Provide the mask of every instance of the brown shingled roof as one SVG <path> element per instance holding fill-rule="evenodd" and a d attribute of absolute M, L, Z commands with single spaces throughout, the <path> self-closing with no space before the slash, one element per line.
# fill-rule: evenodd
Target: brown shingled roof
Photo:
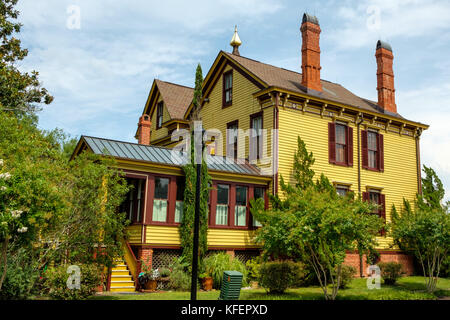
<path fill-rule="evenodd" d="M 229 53 L 222 52 L 228 57 L 239 64 L 252 73 L 268 85 L 311 96 L 324 99 L 329 100 L 374 112 L 385 114 L 396 117 L 402 118 L 399 114 L 385 111 L 374 102 L 357 96 L 339 84 L 333 83 L 325 80 L 321 80 L 323 92 L 319 92 L 314 90 L 309 90 L 305 87 L 301 85 L 302 78 L 302 74 L 297 72 L 277 67 L 254 60 Z"/>
<path fill-rule="evenodd" d="M 155 80 L 156 84 L 171 118 L 172 119 L 184 119 L 184 116 L 187 109 L 192 102 L 193 98 L 194 90 L 193 88 L 187 87 L 172 83 L 159 80 Z"/>

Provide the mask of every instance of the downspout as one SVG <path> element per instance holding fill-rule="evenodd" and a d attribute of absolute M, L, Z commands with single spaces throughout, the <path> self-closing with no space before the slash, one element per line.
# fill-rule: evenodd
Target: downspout
<path fill-rule="evenodd" d="M 279 92 L 275 93 L 275 102 L 273 118 L 273 126 L 274 130 L 277 130 L 273 136 L 274 141 L 273 142 L 273 195 L 277 195 L 278 193 L 278 132 L 279 122 L 278 107 L 279 97 L 278 93 Z"/>
<path fill-rule="evenodd" d="M 358 117 L 356 121 L 357 127 L 357 143 L 358 163 L 358 193 L 361 198 L 361 160 L 360 141 L 360 126 L 363 122 L 363 116 L 361 113 L 361 118 Z"/>
<path fill-rule="evenodd" d="M 416 158 L 417 172 L 418 190 L 418 194 L 421 195 L 422 195 L 422 190 L 421 173 L 421 169 L 420 150 L 420 138 L 422 131 L 419 129 L 417 129 L 416 138 L 415 136 L 416 144 Z"/>
<path fill-rule="evenodd" d="M 358 170 L 357 168 L 358 176 L 358 190 L 359 198 L 361 198 L 361 162 L 360 141 L 360 126 L 363 122 L 363 116 L 361 113 L 361 119 L 357 118 L 356 120 L 357 130 L 357 143 L 358 163 Z M 360 262 L 359 260 L 360 268 L 360 277 L 364 279 L 363 260 L 363 255 L 359 253 Z"/>

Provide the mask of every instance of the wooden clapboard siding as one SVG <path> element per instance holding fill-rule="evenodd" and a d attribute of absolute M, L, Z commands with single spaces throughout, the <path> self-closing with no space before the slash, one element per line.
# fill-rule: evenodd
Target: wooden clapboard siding
<path fill-rule="evenodd" d="M 142 243 L 142 225 L 131 225 L 133 226 L 128 226 L 126 229 L 128 235 L 128 239 L 129 243 L 133 244 Z"/>
<path fill-rule="evenodd" d="M 227 66 L 219 76 L 217 81 L 209 96 L 209 102 L 204 105 L 200 113 L 201 118 L 205 129 L 219 129 L 223 136 L 222 141 L 223 147 L 223 151 L 222 155 L 226 156 L 226 135 L 227 123 L 238 120 L 239 129 L 250 130 L 250 115 L 254 114 L 261 111 L 261 107 L 257 99 L 252 95 L 260 89 L 251 82 L 236 70 L 233 70 L 233 82 L 232 105 L 228 107 L 222 108 L 223 100 L 223 72 L 227 72 L 233 69 L 231 66 Z M 263 114 L 263 125 L 264 129 L 269 129 L 273 128 L 273 108 L 265 108 Z M 240 144 L 239 154 L 248 157 L 248 147 L 249 145 L 248 138 L 245 138 L 245 151 L 244 144 Z M 271 138 L 269 134 L 268 139 L 268 154 L 271 154 Z"/>
<path fill-rule="evenodd" d="M 227 247 L 234 248 L 252 248 L 257 247 L 253 241 L 254 235 L 254 231 L 248 230 L 236 230 L 214 229 L 208 229 L 208 246 L 216 248 L 218 247 L 223 248 Z M 145 244 L 157 246 L 179 246 L 180 244 L 179 228 L 175 226 L 165 227 L 167 226 L 146 226 L 146 240 Z"/>
<path fill-rule="evenodd" d="M 332 121 L 331 118 L 309 113 L 304 114 L 298 110 L 280 108 L 279 119 L 280 124 L 279 143 L 279 173 L 284 177 L 285 181 L 293 182 L 293 168 L 294 154 L 297 149 L 297 137 L 300 136 L 304 141 L 308 150 L 314 154 L 315 160 L 314 168 L 317 179 L 322 172 L 333 182 L 334 181 L 351 184 L 351 191 L 358 192 L 358 163 L 357 140 L 357 129 L 355 123 L 348 123 L 353 129 L 353 167 L 348 167 L 330 164 L 328 157 L 328 123 Z M 391 208 L 394 203 L 399 210 L 403 203 L 403 198 L 413 201 L 417 190 L 416 151 L 414 138 L 396 133 L 379 130 L 384 137 L 384 172 L 378 172 L 361 169 L 361 191 L 365 192 L 368 186 L 383 188 L 382 192 L 386 197 L 386 219 L 389 223 L 391 217 Z M 380 248 L 387 248 L 392 244 L 392 239 L 385 237 L 378 238 Z M 367 128 L 363 122 L 362 129 Z"/>

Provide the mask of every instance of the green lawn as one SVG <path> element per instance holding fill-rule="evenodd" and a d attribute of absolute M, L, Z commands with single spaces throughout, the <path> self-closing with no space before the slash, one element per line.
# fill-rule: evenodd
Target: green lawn
<path fill-rule="evenodd" d="M 439 279 L 437 286 L 438 288 L 435 294 L 430 294 L 425 292 L 425 277 L 405 277 L 400 279 L 395 286 L 390 286 L 381 284 L 381 289 L 368 290 L 366 284 L 366 279 L 355 279 L 348 288 L 339 290 L 337 299 L 346 300 L 412 300 L 435 299 L 439 297 L 450 297 L 450 279 Z M 258 289 L 242 290 L 240 300 L 319 300 L 323 299 L 323 293 L 321 287 L 306 287 L 308 288 L 290 289 L 283 295 L 272 295 L 268 294 L 262 289 Z M 103 294 L 92 297 L 92 299 L 99 300 L 189 300 L 190 296 L 190 292 L 170 292 L 162 292 L 142 294 Z M 198 296 L 198 300 L 217 300 L 220 293 L 217 289 L 210 292 L 199 291 Z"/>

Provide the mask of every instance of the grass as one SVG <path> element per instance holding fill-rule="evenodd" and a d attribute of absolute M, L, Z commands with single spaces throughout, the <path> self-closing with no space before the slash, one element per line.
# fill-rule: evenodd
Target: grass
<path fill-rule="evenodd" d="M 441 297 L 450 297 L 450 279 L 439 278 L 437 285 L 437 291 L 433 294 L 425 292 L 425 278 L 413 276 L 399 279 L 397 284 L 393 286 L 381 284 L 381 289 L 368 290 L 366 284 L 366 279 L 354 279 L 347 289 L 339 289 L 337 300 L 432 300 Z M 319 287 L 305 287 L 307 288 L 290 289 L 281 295 L 277 295 L 267 294 L 264 289 L 250 289 L 241 290 L 240 300 L 324 300 L 323 290 Z M 91 297 L 95 300 L 189 300 L 190 296 L 190 292 L 183 292 L 170 291 L 166 292 L 162 292 L 142 294 L 104 294 Z M 198 300 L 217 300 L 221 291 L 215 290 L 208 292 L 199 291 L 198 296 Z"/>

